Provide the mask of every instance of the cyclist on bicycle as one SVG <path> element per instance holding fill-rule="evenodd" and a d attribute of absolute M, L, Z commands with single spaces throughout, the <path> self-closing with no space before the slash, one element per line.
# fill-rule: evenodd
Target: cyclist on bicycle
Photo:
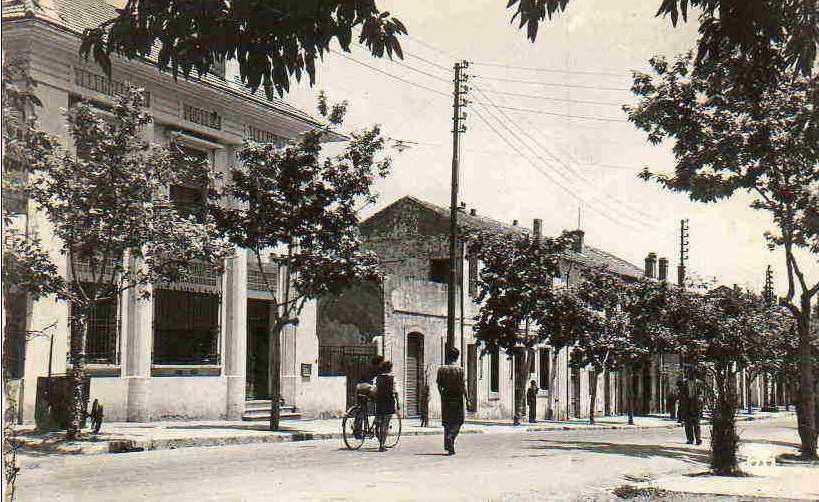
<path fill-rule="evenodd" d="M 356 387 L 356 394 L 357 400 L 360 405 L 364 415 L 366 415 L 367 409 L 367 403 L 368 399 L 374 396 L 375 390 L 374 380 L 381 371 L 381 367 L 384 361 L 384 356 L 378 355 L 372 358 L 369 367 L 361 374 Z M 363 416 L 356 419 L 355 426 L 355 433 L 357 437 L 362 433 Z"/>
<path fill-rule="evenodd" d="M 391 361 L 384 361 L 381 366 L 380 374 L 375 378 L 375 401 L 376 431 L 379 442 L 379 451 L 386 451 L 385 443 L 389 429 L 390 417 L 397 412 L 397 400 L 398 394 L 394 376 L 392 373 L 392 365 Z"/>

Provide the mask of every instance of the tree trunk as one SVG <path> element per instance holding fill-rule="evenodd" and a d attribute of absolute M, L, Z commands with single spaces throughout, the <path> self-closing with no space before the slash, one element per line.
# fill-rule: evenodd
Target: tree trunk
<path fill-rule="evenodd" d="M 514 351 L 514 423 L 519 424 L 521 420 L 526 416 L 526 386 L 531 362 L 528 357 L 529 351 L 525 348 Z"/>
<path fill-rule="evenodd" d="M 814 370 L 813 363 L 811 321 L 811 304 L 810 299 L 803 296 L 801 303 L 801 310 L 797 325 L 799 336 L 799 392 L 797 412 L 798 416 L 799 432 L 801 443 L 800 449 L 803 456 L 810 458 L 817 458 L 817 431 L 816 427 L 819 411 L 817 407 Z"/>
<path fill-rule="evenodd" d="M 630 367 L 626 372 L 627 376 L 626 381 L 626 392 L 627 396 L 628 416 L 628 425 L 634 425 L 634 392 L 633 385 L 634 381 L 633 376 L 633 372 Z"/>
<path fill-rule="evenodd" d="M 734 375 L 728 364 L 716 368 L 716 376 L 715 380 L 716 394 L 715 405 L 711 415 L 712 432 L 711 437 L 711 455 L 710 464 L 713 471 L 719 475 L 732 475 L 738 472 L 737 450 L 739 441 L 735 425 L 736 397 L 734 388 L 731 384 L 731 379 Z M 696 394 L 691 399 L 696 399 Z"/>
<path fill-rule="evenodd" d="M 14 500 L 15 483 L 19 468 L 16 461 L 17 448 L 14 441 L 15 432 L 14 425 L 14 418 L 17 406 L 16 398 L 11 395 L 9 384 L 12 359 L 13 335 L 11 325 L 12 295 L 7 291 L 3 291 L 4 320 L 2 344 L 2 379 L 4 403 L 3 416 L 3 440 L 2 453 L 6 496 L 7 500 Z"/>
<path fill-rule="evenodd" d="M 269 373 L 268 378 L 271 403 L 270 424 L 270 431 L 279 431 L 280 413 L 281 389 L 281 338 L 282 324 L 279 317 L 278 308 L 275 302 L 271 302 L 269 321 Z"/>
<path fill-rule="evenodd" d="M 71 412 L 67 433 L 68 439 L 74 439 L 79 435 L 82 423 L 87 406 L 87 396 L 83 396 L 84 392 L 84 384 L 86 376 L 86 345 L 88 325 L 88 314 L 86 310 L 77 312 L 81 309 L 74 309 L 71 321 L 69 361 L 71 366 L 69 373 L 71 377 L 71 400 L 70 404 Z"/>
<path fill-rule="evenodd" d="M 589 420 L 590 425 L 595 423 L 595 412 L 597 392 L 598 371 L 593 368 L 590 370 L 592 376 L 590 380 L 590 397 Z"/>

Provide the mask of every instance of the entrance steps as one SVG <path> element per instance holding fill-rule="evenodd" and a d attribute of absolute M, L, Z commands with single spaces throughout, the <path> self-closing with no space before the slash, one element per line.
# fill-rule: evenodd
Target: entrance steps
<path fill-rule="evenodd" d="M 251 400 L 246 402 L 245 407 L 245 411 L 242 418 L 243 421 L 270 421 L 271 400 Z M 295 406 L 289 405 L 284 405 L 280 407 L 280 420 L 297 420 L 301 418 L 301 413 L 297 413 Z"/>

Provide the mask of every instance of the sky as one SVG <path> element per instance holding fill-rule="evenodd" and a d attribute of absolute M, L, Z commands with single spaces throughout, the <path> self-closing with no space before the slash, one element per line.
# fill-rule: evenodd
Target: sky
<path fill-rule="evenodd" d="M 650 145 L 643 134 L 627 121 L 619 105 L 634 102 L 629 90 L 632 70 L 646 70 L 648 59 L 658 54 L 671 58 L 694 47 L 697 32 L 694 22 L 673 29 L 669 20 L 654 17 L 660 0 L 574 0 L 566 13 L 542 24 L 534 44 L 511 21 L 505 0 L 380 0 L 378 5 L 403 21 L 410 35 L 402 38 L 404 61 L 377 60 L 355 45 L 347 57 L 331 52 L 320 66 L 315 86 L 296 82 L 285 100 L 305 110 L 314 111 L 317 93 L 323 89 L 332 100 L 348 100 L 347 125 L 354 129 L 379 123 L 385 135 L 410 147 L 387 150 L 394 163 L 390 176 L 376 183 L 379 202 L 363 211 L 364 218 L 407 194 L 445 206 L 449 206 L 452 153 L 452 64 L 458 60 L 469 60 L 467 131 L 462 137 L 460 200 L 485 216 L 529 226 L 536 217 L 544 220 L 544 234 L 557 234 L 564 229 L 583 228 L 588 243 L 641 266 L 648 251 L 670 258 L 670 277 L 675 278 L 679 254 L 680 219 L 689 219 L 690 238 L 688 270 L 693 275 L 760 290 L 766 266 L 772 265 L 777 293 L 783 294 L 787 286 L 783 252 L 769 252 L 762 233 L 773 226 L 768 215 L 748 208 L 751 199 L 742 193 L 724 202 L 709 205 L 690 202 L 684 194 L 674 194 L 636 176 L 645 165 L 658 173 L 673 170 L 672 144 Z M 819 281 L 817 258 L 802 256 L 807 277 Z"/>

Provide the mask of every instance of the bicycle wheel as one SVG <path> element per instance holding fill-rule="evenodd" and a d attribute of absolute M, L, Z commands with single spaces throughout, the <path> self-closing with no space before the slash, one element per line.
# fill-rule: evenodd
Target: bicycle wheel
<path fill-rule="evenodd" d="M 368 426 L 366 415 L 362 416 L 359 406 L 355 405 L 348 410 L 343 419 L 342 424 L 342 430 L 343 440 L 347 448 L 351 450 L 359 449 L 364 443 Z"/>
<path fill-rule="evenodd" d="M 402 422 L 399 413 L 395 413 L 390 416 L 387 428 L 387 433 L 385 443 L 385 448 L 394 448 L 399 442 L 402 429 Z"/>

